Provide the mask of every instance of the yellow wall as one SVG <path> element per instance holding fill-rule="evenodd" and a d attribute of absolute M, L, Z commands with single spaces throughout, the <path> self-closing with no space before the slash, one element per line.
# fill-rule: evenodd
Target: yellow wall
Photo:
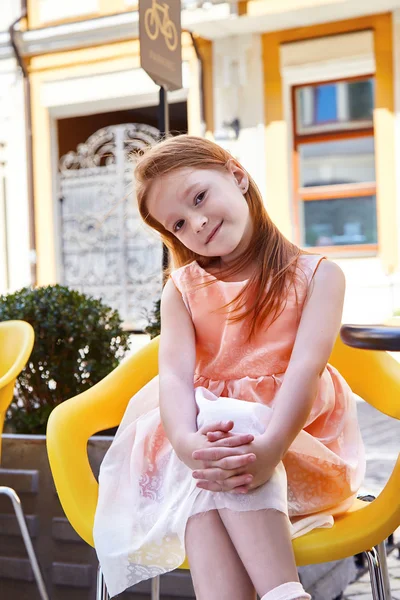
<path fill-rule="evenodd" d="M 268 196 L 271 200 L 268 206 L 271 216 L 285 235 L 292 237 L 292 224 L 290 211 L 291 193 L 288 180 L 288 162 L 291 158 L 288 154 L 288 136 L 287 125 L 284 119 L 283 96 L 283 86 L 280 70 L 280 44 L 355 31 L 370 30 L 374 31 L 374 43 L 376 67 L 376 103 L 374 113 L 376 155 L 377 203 L 378 222 L 379 253 L 386 272 L 391 272 L 397 267 L 397 254 L 398 234 L 396 226 L 396 203 L 395 160 L 394 150 L 395 136 L 392 31 L 392 19 L 390 14 L 381 14 L 346 21 L 263 34 L 264 89 L 267 157 L 266 170 L 267 174 Z"/>
<path fill-rule="evenodd" d="M 28 0 L 27 4 L 28 8 L 28 21 L 30 29 L 42 28 L 43 27 L 57 25 L 64 23 L 80 21 L 92 18 L 133 11 L 138 9 L 138 2 L 133 6 L 128 6 L 124 0 L 98 0 L 98 11 L 83 14 L 50 21 L 45 21 L 40 18 L 40 0 Z M 59 0 L 60 2 L 69 0 Z"/>
<path fill-rule="evenodd" d="M 57 282 L 57 241 L 54 236 L 54 225 L 55 219 L 54 210 L 53 183 L 56 176 L 52 163 L 51 130 L 51 119 L 48 109 L 44 107 L 41 98 L 42 86 L 46 81 L 118 71 L 140 67 L 139 44 L 138 39 L 95 47 L 32 57 L 29 62 L 32 99 L 32 118 L 34 174 L 35 213 L 37 245 L 37 274 L 38 286 Z M 191 74 L 188 101 L 188 119 L 189 131 L 199 135 L 200 114 L 198 61 L 189 34 L 182 34 L 182 59 L 189 62 Z M 212 80 L 210 42 L 198 40 L 199 49 L 205 61 L 205 80 L 207 86 Z M 208 100 L 205 109 L 208 130 L 212 125 L 212 111 Z"/>
<path fill-rule="evenodd" d="M 206 134 L 209 136 L 214 134 L 214 113 L 213 104 L 214 100 L 213 87 L 213 59 L 212 55 L 213 49 L 212 41 L 200 38 L 196 38 L 196 41 L 203 64 L 203 90 L 204 112 L 206 130 Z"/>

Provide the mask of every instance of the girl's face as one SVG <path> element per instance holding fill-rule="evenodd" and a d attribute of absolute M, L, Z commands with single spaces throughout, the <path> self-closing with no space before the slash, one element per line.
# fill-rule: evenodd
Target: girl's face
<path fill-rule="evenodd" d="M 238 257 L 251 241 L 252 225 L 248 205 L 244 196 L 249 184 L 247 174 L 232 161 L 229 161 L 225 170 L 209 169 L 182 168 L 161 176 L 153 183 L 148 194 L 147 207 L 151 215 L 167 230 L 171 232 L 190 250 L 204 257 L 221 257 L 223 263 L 227 264 Z"/>

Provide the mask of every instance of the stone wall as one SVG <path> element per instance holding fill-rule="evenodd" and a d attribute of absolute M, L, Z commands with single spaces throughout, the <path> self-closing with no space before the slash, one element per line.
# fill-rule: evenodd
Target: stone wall
<path fill-rule="evenodd" d="M 53 482 L 47 458 L 44 436 L 16 436 L 5 434 L 3 438 L 2 467 L 0 471 L 0 486 L 12 486 L 20 496 L 30 532 L 51 599 L 56 600 L 94 600 L 97 566 L 95 550 L 87 545 L 74 531 L 64 515 Z M 10 500 L 5 496 L 0 495 L 0 598 L 7 600 L 35 600 L 40 598 Z M 162 578 L 161 589 L 163 600 L 178 598 L 189 600 L 195 598 L 189 572 L 179 570 Z M 96 475 L 103 456 L 110 443 L 111 438 L 101 436 L 90 439 L 88 448 L 91 465 Z M 150 586 L 147 581 L 124 593 L 119 598 L 142 600 L 150 598 Z"/>

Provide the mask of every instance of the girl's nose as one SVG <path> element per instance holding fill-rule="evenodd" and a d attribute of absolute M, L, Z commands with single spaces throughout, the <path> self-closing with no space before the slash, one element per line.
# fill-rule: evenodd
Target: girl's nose
<path fill-rule="evenodd" d="M 203 215 L 201 215 L 197 217 L 194 223 L 194 228 L 196 233 L 200 233 L 204 228 L 207 225 L 208 221 L 207 217 Z"/>

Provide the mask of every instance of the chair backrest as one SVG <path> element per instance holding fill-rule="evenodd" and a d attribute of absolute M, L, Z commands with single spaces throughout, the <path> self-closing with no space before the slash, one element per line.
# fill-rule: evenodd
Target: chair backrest
<path fill-rule="evenodd" d="M 28 360 L 32 350 L 34 342 L 34 331 L 31 325 L 24 321 L 16 320 L 5 321 L 0 323 L 0 436 L 2 431 L 6 411 L 13 398 L 13 392 L 16 379 L 25 366 Z M 1 442 L 0 444 L 0 459 L 1 457 Z"/>
<path fill-rule="evenodd" d="M 393 418 L 400 419 L 400 365 L 398 361 L 386 352 L 360 349 L 347 346 L 338 337 L 330 358 L 329 363 L 336 368 L 348 383 L 353 391 L 371 405 L 381 412 Z"/>
<path fill-rule="evenodd" d="M 87 454 L 87 440 L 94 433 L 119 424 L 130 398 L 158 373 L 158 339 L 156 338 L 137 353 L 126 360 L 104 379 L 78 396 L 60 404 L 51 413 L 47 430 L 47 447 L 51 469 L 59 497 L 67 518 L 80 536 L 93 546 L 93 524 L 98 494 L 98 484 L 91 469 Z M 329 362 L 337 368 L 356 392 L 379 410 L 398 418 L 400 404 L 398 400 L 400 393 L 400 365 L 385 352 L 377 353 L 369 351 L 361 351 L 345 346 L 338 338 Z"/>

